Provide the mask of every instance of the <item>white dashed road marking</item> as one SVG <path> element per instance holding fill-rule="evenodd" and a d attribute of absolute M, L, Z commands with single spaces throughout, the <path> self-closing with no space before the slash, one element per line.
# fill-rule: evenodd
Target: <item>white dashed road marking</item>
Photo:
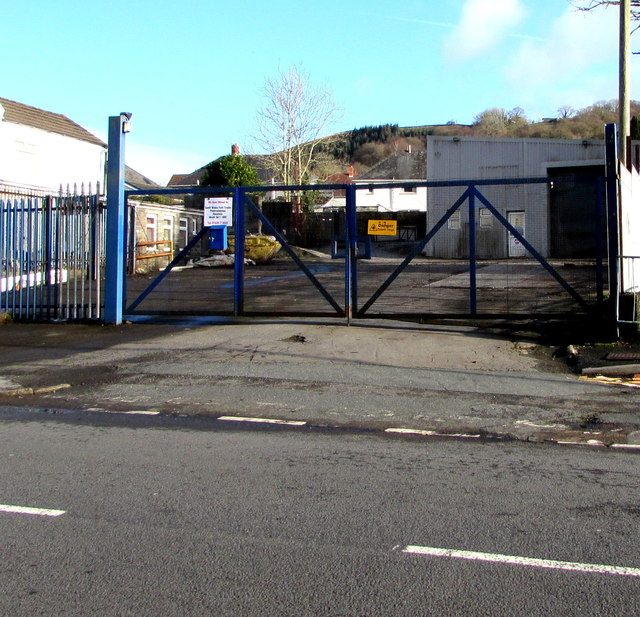
<path fill-rule="evenodd" d="M 274 419 L 253 417 L 225 416 L 221 416 L 216 419 L 223 421 L 245 422 L 254 423 L 260 423 L 281 425 L 294 426 L 303 426 L 308 423 L 304 421 L 290 421 Z"/>
<path fill-rule="evenodd" d="M 0 512 L 21 514 L 45 516 L 56 517 L 66 513 L 65 510 L 48 509 L 9 505 L 0 504 Z"/>
<path fill-rule="evenodd" d="M 594 573 L 635 577 L 640 577 L 640 568 L 625 567 L 584 563 L 569 562 L 487 553 L 428 547 L 408 545 L 401 549 L 403 553 L 410 554 L 478 561 L 491 562 L 512 565 L 516 565 L 540 568 L 566 570 L 587 573 Z"/>

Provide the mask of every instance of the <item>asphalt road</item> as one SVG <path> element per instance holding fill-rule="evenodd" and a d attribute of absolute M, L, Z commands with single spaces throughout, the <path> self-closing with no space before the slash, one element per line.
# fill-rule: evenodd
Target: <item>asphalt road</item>
<path fill-rule="evenodd" d="M 538 616 L 637 616 L 640 612 L 640 558 L 637 552 L 640 516 L 638 454 L 520 443 L 480 443 L 392 439 L 373 435 L 240 429 L 228 424 L 194 431 L 193 420 L 157 417 L 78 422 L 26 413 L 19 421 L 0 416 L 0 615 L 119 616 L 368 617 L 406 615 L 533 617 Z M 23 514 L 7 506 L 46 508 L 59 512 Z M 473 552 L 438 556 L 422 554 L 436 548 Z M 513 556 L 541 560 L 514 564 Z"/>
<path fill-rule="evenodd" d="M 278 321 L 227 323 L 208 326 L 166 325 L 130 325 L 114 328 L 21 324 L 3 327 L 0 339 L 0 404 L 33 408 L 126 411 L 143 410 L 166 414 L 237 415 L 303 421 L 318 425 L 390 428 L 480 433 L 527 440 L 589 441 L 626 444 L 628 435 L 639 430 L 640 390 L 581 381 L 549 347 L 505 338 L 475 328 L 380 322 L 348 326 L 341 322 Z"/>

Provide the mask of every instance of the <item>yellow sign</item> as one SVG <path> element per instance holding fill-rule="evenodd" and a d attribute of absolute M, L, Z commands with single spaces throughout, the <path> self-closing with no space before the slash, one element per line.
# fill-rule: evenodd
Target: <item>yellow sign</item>
<path fill-rule="evenodd" d="M 393 220 L 368 220 L 368 235 L 388 235 L 393 236 L 397 235 L 397 221 Z"/>

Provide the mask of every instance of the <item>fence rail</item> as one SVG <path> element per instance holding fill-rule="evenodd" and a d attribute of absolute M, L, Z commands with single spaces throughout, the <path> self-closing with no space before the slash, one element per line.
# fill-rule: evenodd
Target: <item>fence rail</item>
<path fill-rule="evenodd" d="M 69 194 L 45 195 L 35 190 L 20 191 L 0 185 L 0 310 L 9 314 L 16 320 L 90 320 L 102 318 L 105 232 L 105 207 L 98 195 Z"/>

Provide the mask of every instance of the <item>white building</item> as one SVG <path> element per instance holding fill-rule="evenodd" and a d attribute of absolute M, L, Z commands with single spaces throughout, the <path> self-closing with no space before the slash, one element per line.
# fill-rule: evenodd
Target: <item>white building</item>
<path fill-rule="evenodd" d="M 105 164 L 107 147 L 105 143 L 65 116 L 6 99 L 0 97 L 0 183 L 41 188 L 57 192 L 61 187 L 80 190 L 83 184 L 87 191 L 90 183 L 95 191 L 96 183 L 104 183 Z"/>
<path fill-rule="evenodd" d="M 367 188 L 359 188 L 357 192 L 357 210 L 382 213 L 406 211 L 425 212 L 427 204 L 427 191 L 425 187 L 399 186 L 388 188 L 377 188 L 376 185 L 390 182 L 415 181 L 424 181 L 426 177 L 426 153 L 422 151 L 403 151 L 395 153 L 384 159 L 353 181 L 358 186 Z"/>

